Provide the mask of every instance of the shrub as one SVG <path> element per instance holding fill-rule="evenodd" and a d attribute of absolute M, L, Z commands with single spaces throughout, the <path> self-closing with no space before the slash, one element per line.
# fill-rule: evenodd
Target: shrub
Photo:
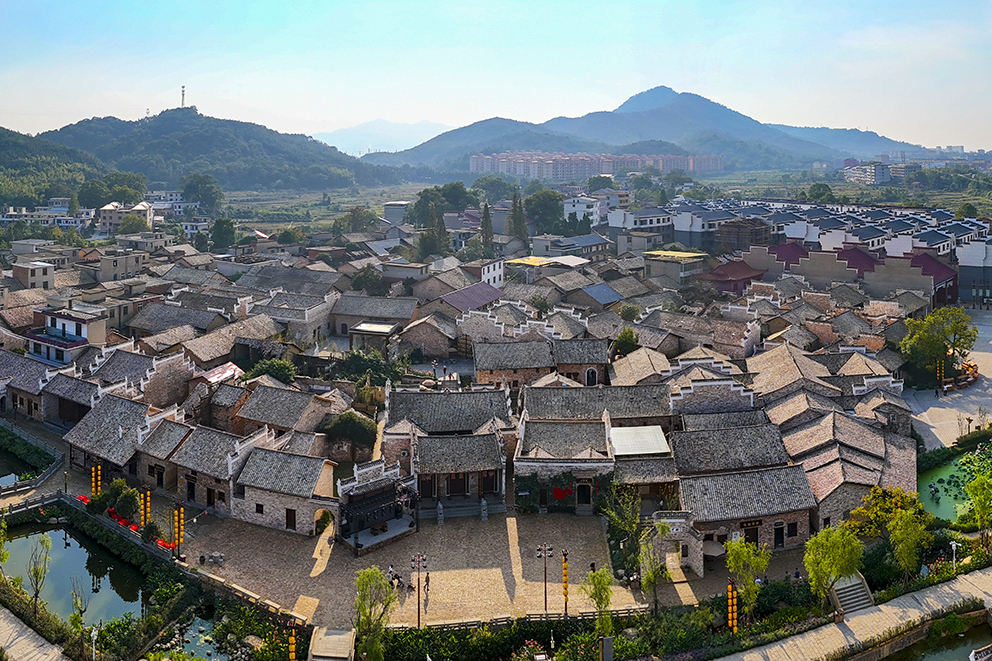
<path fill-rule="evenodd" d="M 890 544 L 886 541 L 880 541 L 866 548 L 863 556 L 861 571 L 869 587 L 873 592 L 886 589 L 902 576 L 902 571 L 895 562 Z"/>
<path fill-rule="evenodd" d="M 153 519 L 148 521 L 142 530 L 141 535 L 142 542 L 148 543 L 154 540 L 164 538 L 164 532 L 159 524 Z"/>
<path fill-rule="evenodd" d="M 979 444 L 992 440 L 992 429 L 987 428 L 983 429 L 977 429 L 958 438 L 955 442 L 954 447 L 959 453 L 976 449 Z"/>
<path fill-rule="evenodd" d="M 39 474 L 46 469 L 54 462 L 55 458 L 45 450 L 30 443 L 24 439 L 5 429 L 0 429 L 0 448 L 13 454 L 33 468 Z"/>
<path fill-rule="evenodd" d="M 115 509 L 118 514 L 125 519 L 131 520 L 134 515 L 138 513 L 140 506 L 140 495 L 137 489 L 131 488 L 125 488 L 118 497 L 115 505 Z"/>
<path fill-rule="evenodd" d="M 956 448 L 941 447 L 919 453 L 917 460 L 917 474 L 922 473 L 950 462 L 953 458 L 961 454 L 960 450 Z"/>

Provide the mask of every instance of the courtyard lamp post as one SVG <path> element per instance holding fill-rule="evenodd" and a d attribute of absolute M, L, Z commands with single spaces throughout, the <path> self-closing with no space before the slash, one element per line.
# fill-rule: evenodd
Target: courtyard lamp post
<path fill-rule="evenodd" d="M 541 545 L 537 548 L 537 558 L 544 558 L 544 608 L 546 614 L 548 611 L 547 586 L 547 559 L 552 556 L 554 550 L 552 546 L 546 543 Z"/>
<path fill-rule="evenodd" d="M 950 541 L 950 545 L 952 549 L 952 568 L 955 574 L 956 572 L 956 550 L 961 544 L 955 541 Z"/>
<path fill-rule="evenodd" d="M 421 626 L 421 604 L 420 600 L 421 588 L 421 570 L 426 571 L 427 569 L 427 555 L 420 553 L 418 553 L 411 558 L 411 572 L 416 570 L 417 574 L 417 624 L 418 630 Z"/>

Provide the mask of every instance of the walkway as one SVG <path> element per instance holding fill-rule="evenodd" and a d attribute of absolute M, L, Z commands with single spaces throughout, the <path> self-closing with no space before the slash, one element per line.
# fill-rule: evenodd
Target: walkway
<path fill-rule="evenodd" d="M 820 659 L 837 653 L 856 642 L 875 639 L 912 621 L 918 621 L 941 609 L 951 606 L 970 596 L 984 600 L 986 607 L 992 605 L 992 567 L 958 577 L 951 581 L 900 597 L 881 605 L 862 610 L 846 618 L 842 625 L 829 624 L 802 634 L 796 635 L 778 642 L 722 658 L 729 661 L 788 661 Z"/>
<path fill-rule="evenodd" d="M 60 647 L 53 645 L 42 638 L 8 610 L 0 606 L 0 646 L 7 654 L 8 658 L 20 661 L 70 661 L 63 655 Z"/>

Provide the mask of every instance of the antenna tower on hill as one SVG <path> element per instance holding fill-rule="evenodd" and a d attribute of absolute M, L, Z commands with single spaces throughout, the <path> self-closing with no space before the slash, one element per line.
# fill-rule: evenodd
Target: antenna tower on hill
<path fill-rule="evenodd" d="M 185 86 L 182 86 L 182 103 L 181 107 L 184 108 L 185 106 Z"/>

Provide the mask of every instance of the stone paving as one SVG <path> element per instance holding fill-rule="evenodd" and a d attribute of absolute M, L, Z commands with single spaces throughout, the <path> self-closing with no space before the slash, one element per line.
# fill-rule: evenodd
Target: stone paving
<path fill-rule="evenodd" d="M 837 653 L 857 641 L 868 641 L 884 635 L 912 621 L 917 621 L 940 609 L 951 606 L 970 596 L 983 599 L 987 608 L 992 604 L 992 569 L 985 569 L 961 576 L 951 581 L 900 597 L 881 605 L 859 611 L 849 616 L 840 624 L 830 624 L 777 642 L 722 658 L 729 661 L 789 661 L 818 659 Z"/>
<path fill-rule="evenodd" d="M 62 649 L 46 641 L 18 618 L 5 608 L 0 607 L 0 646 L 10 659 L 18 661 L 70 661 L 62 653 Z"/>

